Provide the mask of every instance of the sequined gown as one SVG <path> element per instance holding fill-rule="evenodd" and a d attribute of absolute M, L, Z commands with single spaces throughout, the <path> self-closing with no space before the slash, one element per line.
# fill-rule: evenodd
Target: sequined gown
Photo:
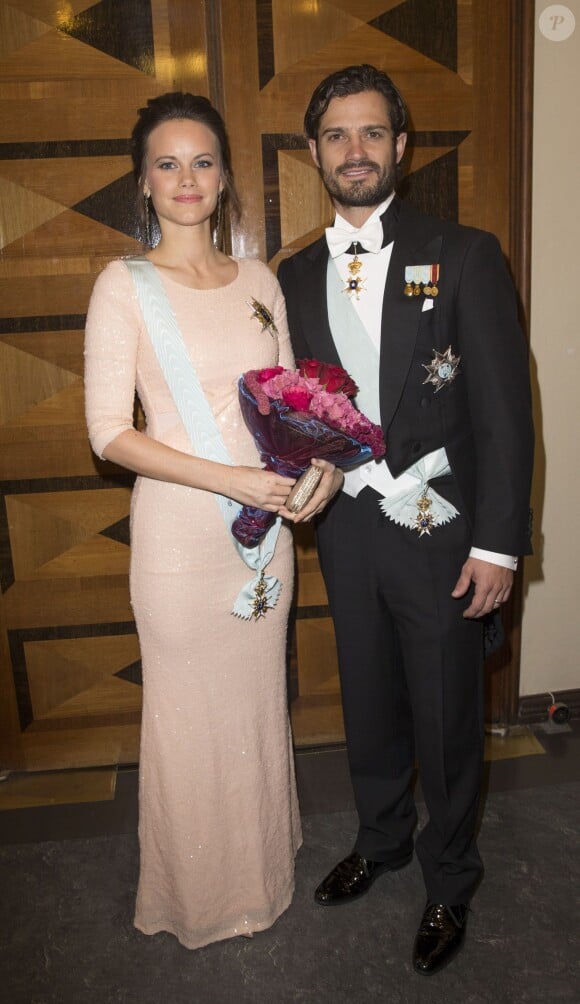
<path fill-rule="evenodd" d="M 140 869 L 135 926 L 147 935 L 169 930 L 188 948 L 268 928 L 289 905 L 293 891 L 295 854 L 301 840 L 285 689 L 286 622 L 292 592 L 293 556 L 290 530 L 282 527 L 274 559 L 268 569 L 283 582 L 281 598 L 262 620 L 247 622 L 230 614 L 234 598 L 252 575 L 234 549 L 213 494 L 140 476 L 133 491 L 131 513 L 131 598 L 139 636 L 143 669 L 143 704 L 140 767 Z M 256 448 L 240 416 L 235 381 L 244 369 L 293 364 L 282 295 L 270 270 L 257 261 L 239 259 L 237 279 L 216 290 L 193 290 L 163 276 L 163 282 L 199 378 L 234 464 L 260 466 Z M 108 265 L 95 284 L 87 320 L 85 353 L 86 409 L 90 440 L 98 456 L 121 431 L 132 428 L 135 387 L 146 415 L 148 435 L 182 451 L 192 452 L 144 327 L 131 277 L 122 260 Z M 273 312 L 279 336 L 266 332 L 246 302 L 253 297 Z"/>

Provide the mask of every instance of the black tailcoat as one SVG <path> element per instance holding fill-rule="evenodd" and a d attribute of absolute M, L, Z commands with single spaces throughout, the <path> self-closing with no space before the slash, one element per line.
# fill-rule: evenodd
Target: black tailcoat
<path fill-rule="evenodd" d="M 385 244 L 394 241 L 383 298 L 379 380 L 381 420 L 387 445 L 386 461 L 395 477 L 429 452 L 445 447 L 453 475 L 439 490 L 457 506 L 461 515 L 425 537 L 382 516 L 375 491 L 366 487 L 355 500 L 340 492 L 318 521 L 317 534 L 321 563 L 335 626 L 350 769 L 360 825 L 355 848 L 365 857 L 398 865 L 411 853 L 416 815 L 410 785 L 416 757 L 430 819 L 415 843 L 430 901 L 452 905 L 469 901 L 483 870 L 474 838 L 483 750 L 482 626 L 462 616 L 472 597 L 456 600 L 450 596 L 471 546 L 507 555 L 529 552 L 529 503 L 533 442 L 526 342 L 518 324 L 515 292 L 497 239 L 489 233 L 428 217 L 395 197 L 383 218 Z M 279 277 L 286 299 L 290 332 L 296 356 L 340 364 L 329 326 L 326 301 L 327 244 L 323 238 L 280 264 Z M 404 295 L 406 266 L 439 264 L 438 293 L 430 310 L 423 310 L 424 295 Z M 449 348 L 460 361 L 456 378 L 436 390 L 425 368 Z"/>
<path fill-rule="evenodd" d="M 380 414 L 387 444 L 387 462 L 393 475 L 398 475 L 425 454 L 444 446 L 472 527 L 473 546 L 506 554 L 529 554 L 529 502 L 533 449 L 533 440 L 526 342 L 518 324 L 515 292 L 497 239 L 489 233 L 429 217 L 396 197 L 382 220 L 394 244 L 384 293 L 380 363 Z M 329 251 L 324 237 L 279 265 L 279 279 L 286 298 L 290 331 L 296 356 L 339 363 L 329 327 L 326 304 L 326 271 Z M 440 275 L 433 310 L 422 311 L 423 296 L 404 296 L 405 267 L 409 265 L 439 263 Z M 435 351 L 444 352 L 449 347 L 462 358 L 456 380 L 439 390 L 424 382 Z"/>

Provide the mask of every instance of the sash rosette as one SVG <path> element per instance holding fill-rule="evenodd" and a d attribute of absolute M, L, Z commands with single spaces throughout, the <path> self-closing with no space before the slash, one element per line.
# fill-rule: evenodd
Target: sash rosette
<path fill-rule="evenodd" d="M 312 458 L 324 459 L 344 469 L 382 457 L 386 450 L 381 428 L 366 418 L 352 403 L 358 389 L 347 372 L 340 367 L 311 360 L 297 360 L 297 370 L 287 370 L 281 367 L 248 371 L 241 376 L 238 382 L 240 406 L 246 425 L 253 436 L 265 468 L 285 476 L 297 478 L 308 469 Z M 255 507 L 244 506 L 231 527 L 235 538 L 246 547 L 255 547 L 273 523 L 277 515 Z"/>

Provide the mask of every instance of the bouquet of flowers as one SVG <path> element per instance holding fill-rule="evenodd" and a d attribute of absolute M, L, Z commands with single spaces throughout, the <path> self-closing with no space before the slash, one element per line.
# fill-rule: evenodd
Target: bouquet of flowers
<path fill-rule="evenodd" d="M 248 371 L 241 376 L 238 385 L 242 415 L 255 441 L 265 468 L 289 477 L 302 478 L 293 489 L 287 505 L 293 511 L 297 511 L 305 505 L 316 486 L 321 472 L 310 464 L 312 458 L 324 459 L 345 469 L 384 455 L 385 445 L 381 429 L 366 418 L 351 402 L 358 389 L 348 373 L 339 366 L 304 359 L 297 361 L 297 370 L 289 370 L 279 367 Z M 255 547 L 276 519 L 276 514 L 249 506 L 244 506 L 231 528 L 235 538 L 246 547 Z"/>

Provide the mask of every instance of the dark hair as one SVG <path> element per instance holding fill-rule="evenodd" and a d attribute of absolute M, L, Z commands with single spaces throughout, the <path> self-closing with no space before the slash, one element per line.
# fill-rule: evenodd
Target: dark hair
<path fill-rule="evenodd" d="M 314 91 L 307 109 L 304 120 L 304 128 L 308 138 L 317 140 L 320 121 L 327 110 L 332 99 L 370 91 L 377 91 L 383 95 L 387 103 L 391 127 L 395 138 L 407 129 L 407 112 L 402 96 L 388 75 L 369 64 L 361 64 L 347 67 L 337 71 L 325 78 Z"/>
<path fill-rule="evenodd" d="M 187 119 L 203 124 L 213 133 L 217 141 L 219 151 L 221 171 L 224 184 L 223 201 L 223 209 L 229 208 L 230 213 L 236 218 L 240 215 L 240 202 L 234 183 L 229 142 L 224 122 L 221 116 L 206 97 L 185 92 L 170 92 L 148 100 L 147 106 L 139 109 L 138 118 L 131 135 L 131 153 L 133 164 L 133 173 L 138 192 L 138 208 L 141 224 L 145 226 L 145 208 L 141 188 L 144 174 L 149 136 L 156 127 L 166 121 Z M 151 205 L 152 218 L 157 222 L 154 209 Z"/>

